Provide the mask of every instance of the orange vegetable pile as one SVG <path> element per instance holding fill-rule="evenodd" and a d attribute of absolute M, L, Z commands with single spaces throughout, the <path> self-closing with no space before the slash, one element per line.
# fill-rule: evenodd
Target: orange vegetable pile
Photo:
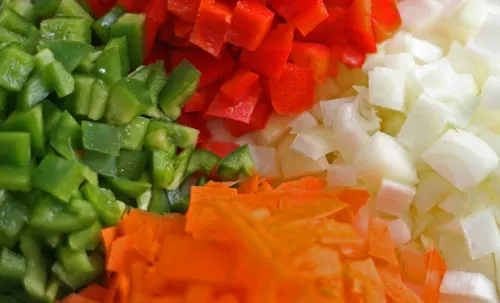
<path fill-rule="evenodd" d="M 117 226 L 102 231 L 107 256 L 106 265 L 108 274 L 106 288 L 95 284 L 64 299 L 63 303 L 127 302 L 132 303 L 168 303 L 309 302 L 362 302 L 371 303 L 392 302 L 401 303 L 422 302 L 429 303 L 438 302 L 440 284 L 447 267 L 434 247 L 427 252 L 408 251 L 398 257 L 385 221 L 379 218 L 370 218 L 367 240 L 358 234 L 354 226 L 357 210 L 367 202 L 369 195 L 364 190 L 348 189 L 334 192 L 326 191 L 323 180 L 310 177 L 286 183 L 274 188 L 267 181 L 255 176 L 234 188 L 235 183 L 209 183 L 203 187 L 192 187 L 190 209 L 186 216 L 170 214 L 164 216 L 133 210 Z M 420 293 L 415 292 L 409 288 L 407 282 Z"/>

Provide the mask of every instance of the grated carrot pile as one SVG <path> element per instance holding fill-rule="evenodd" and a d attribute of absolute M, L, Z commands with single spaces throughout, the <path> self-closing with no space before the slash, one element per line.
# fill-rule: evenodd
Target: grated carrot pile
<path fill-rule="evenodd" d="M 106 250 L 107 288 L 95 284 L 64 299 L 62 303 L 146 303 L 194 303 L 329 302 L 402 303 L 433 302 L 439 298 L 439 287 L 446 267 L 435 248 L 424 254 L 414 250 L 398 257 L 384 220 L 370 217 L 368 240 L 355 233 L 353 222 L 356 212 L 367 202 L 369 195 L 363 190 L 348 189 L 338 192 L 326 191 L 324 182 L 319 179 L 308 177 L 273 188 L 266 180 L 254 176 L 234 189 L 234 183 L 209 183 L 203 187 L 192 187 L 190 209 L 186 216 L 172 214 L 161 216 L 133 209 L 117 226 L 103 231 L 104 246 Z M 400 258 L 407 255 L 415 259 L 421 258 L 425 272 L 419 267 L 415 268 Z M 406 285 L 410 282 L 422 290 L 422 294 L 417 294 Z"/>

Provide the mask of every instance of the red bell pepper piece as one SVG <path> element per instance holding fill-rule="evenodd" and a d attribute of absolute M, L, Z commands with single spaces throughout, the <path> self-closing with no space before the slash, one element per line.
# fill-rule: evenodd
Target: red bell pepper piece
<path fill-rule="evenodd" d="M 146 57 L 144 64 L 148 65 L 156 62 L 160 60 L 164 60 L 164 66 L 165 70 L 170 70 L 168 69 L 169 59 L 168 61 L 169 55 L 169 48 L 167 44 L 160 42 L 162 41 L 157 40 L 153 46 L 151 51 L 148 57 Z"/>
<path fill-rule="evenodd" d="M 377 50 L 371 19 L 372 15 L 372 5 L 371 0 L 354 0 L 349 8 L 347 15 L 348 26 L 347 33 L 347 38 L 350 43 L 361 51 L 371 53 Z"/>
<path fill-rule="evenodd" d="M 232 13 L 230 9 L 226 5 L 216 2 L 213 0 L 201 0 L 198 14 L 189 41 L 215 57 L 219 57 L 225 44 L 225 35 L 229 27 L 231 21 Z"/>
<path fill-rule="evenodd" d="M 201 144 L 199 148 L 203 150 L 207 150 L 212 152 L 216 154 L 220 157 L 223 158 L 229 154 L 233 151 L 240 147 L 238 144 L 231 142 L 219 142 L 209 141 Z"/>
<path fill-rule="evenodd" d="M 252 89 L 255 89 L 256 87 L 260 87 L 259 79 L 259 75 L 245 69 L 239 68 L 228 81 L 221 85 L 220 90 L 225 96 L 237 102 L 244 98 L 252 93 Z"/>
<path fill-rule="evenodd" d="M 199 6 L 200 6 L 200 0 L 167 0 L 167 5 L 168 11 L 182 19 L 189 22 L 194 22 L 196 18 Z"/>
<path fill-rule="evenodd" d="M 315 103 L 315 84 L 312 70 L 292 63 L 287 63 L 287 64 L 283 72 L 279 78 L 269 78 L 269 84 L 272 106 L 277 113 L 284 114 L 296 114 L 301 113 L 313 107 Z"/>
<path fill-rule="evenodd" d="M 144 32 L 145 30 L 145 57 L 147 58 L 150 54 L 156 39 L 157 34 L 160 26 L 155 20 L 151 18 L 147 15 L 146 18 L 145 27 Z"/>
<path fill-rule="evenodd" d="M 116 5 L 116 1 L 109 1 L 105 2 L 98 0 L 88 0 L 90 7 L 96 18 L 100 18 L 106 14 L 109 11 Z"/>
<path fill-rule="evenodd" d="M 244 66 L 262 75 L 270 77 L 279 77 L 283 71 L 291 51 L 294 35 L 294 29 L 292 26 L 285 24 L 279 24 L 276 28 L 271 30 L 262 43 L 255 51 L 250 51 L 244 50 L 241 55 L 240 60 Z"/>
<path fill-rule="evenodd" d="M 118 0 L 118 3 L 124 7 L 127 11 L 128 12 L 137 13 L 141 13 L 145 11 L 145 8 L 148 3 L 147 1 L 127 0 Z"/>
<path fill-rule="evenodd" d="M 157 39 L 161 40 L 163 42 L 167 43 L 172 46 L 180 48 L 196 48 L 189 40 L 180 38 L 175 35 L 174 30 L 174 24 L 177 19 L 174 15 L 169 15 L 165 24 L 160 27 L 157 35 Z"/>
<path fill-rule="evenodd" d="M 271 114 L 273 110 L 271 106 L 268 98 L 261 98 L 256 106 L 249 123 L 248 124 L 237 121 L 231 120 L 224 120 L 224 125 L 231 135 L 235 137 L 240 137 L 248 133 L 260 130 L 265 128 Z"/>
<path fill-rule="evenodd" d="M 362 51 L 360 51 L 354 47 L 350 45 L 347 45 L 344 49 L 344 51 L 342 55 L 341 60 L 347 67 L 352 68 L 361 68 L 364 63 L 366 59 L 366 53 Z"/>
<path fill-rule="evenodd" d="M 196 92 L 187 102 L 183 107 L 182 109 L 183 113 L 188 113 L 201 112 L 205 110 L 207 103 L 207 93 L 203 92 Z"/>
<path fill-rule="evenodd" d="M 238 2 L 234 11 L 232 20 L 226 35 L 226 41 L 250 51 L 254 51 L 263 41 L 270 29 L 275 14 L 265 6 L 255 1 L 245 0 L 238 1 Z"/>
<path fill-rule="evenodd" d="M 208 129 L 204 120 L 200 118 L 199 114 L 197 113 L 184 113 L 178 118 L 177 122 L 183 125 L 191 127 L 199 130 L 200 131 L 197 144 L 202 144 L 207 141 L 211 139 L 211 135 Z"/>
<path fill-rule="evenodd" d="M 183 39 L 188 39 L 190 36 L 192 32 L 194 25 L 194 23 L 183 20 L 184 19 L 177 18 L 174 23 L 174 32 L 175 36 L 176 36 Z"/>
<path fill-rule="evenodd" d="M 147 16 L 148 17 L 155 21 L 158 26 L 164 24 L 167 18 L 168 10 L 167 12 L 167 7 L 165 1 L 161 0 L 151 0 L 145 8 L 145 12 Z"/>
<path fill-rule="evenodd" d="M 402 22 L 401 17 L 397 8 L 395 1 L 391 0 L 372 0 L 372 23 L 375 35 L 376 42 L 381 42 L 393 36 L 400 26 Z"/>
<path fill-rule="evenodd" d="M 353 1 L 354 0 L 324 0 L 324 2 L 327 7 L 330 6 L 341 6 L 346 7 L 350 6 Z"/>
<path fill-rule="evenodd" d="M 277 13 L 288 21 L 292 20 L 300 14 L 315 4 L 319 0 L 268 0 L 269 5 L 276 10 Z"/>
<path fill-rule="evenodd" d="M 318 0 L 315 4 L 307 9 L 291 20 L 292 24 L 294 24 L 297 29 L 305 36 L 309 34 L 309 33 L 321 23 L 328 18 L 328 13 L 326 8 L 322 0 Z"/>
<path fill-rule="evenodd" d="M 331 52 L 329 48 L 321 44 L 313 43 L 302 42 L 296 41 L 293 45 L 292 51 L 290 57 L 291 61 L 301 66 L 311 68 L 314 74 L 314 79 L 319 83 L 323 83 L 324 80 L 329 68 L 331 56 Z"/>
<path fill-rule="evenodd" d="M 328 17 L 308 34 L 303 40 L 308 42 L 312 42 L 324 44 L 327 46 L 330 46 L 336 44 L 345 44 L 345 37 L 346 9 L 342 7 L 338 6 L 327 6 Z"/>
<path fill-rule="evenodd" d="M 170 53 L 170 68 L 172 69 L 185 59 L 195 66 L 201 73 L 199 87 L 205 87 L 218 81 L 230 74 L 234 70 L 235 63 L 232 57 L 225 51 L 218 59 L 212 56 L 203 51 L 198 49 L 199 50 L 175 50 Z"/>

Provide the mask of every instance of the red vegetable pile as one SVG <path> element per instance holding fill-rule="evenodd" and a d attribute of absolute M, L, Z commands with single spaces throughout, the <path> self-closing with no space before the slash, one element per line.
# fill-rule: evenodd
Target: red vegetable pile
<path fill-rule="evenodd" d="M 314 83 L 322 83 L 325 77 L 336 77 L 340 62 L 349 67 L 361 67 L 367 54 L 376 51 L 376 44 L 392 36 L 402 23 L 394 0 L 167 0 L 88 0 L 99 18 L 117 2 L 132 12 L 139 12 L 147 14 L 146 39 L 148 62 L 167 57 L 171 70 L 184 59 L 188 60 L 202 72 L 199 90 L 185 107 L 181 122 L 202 129 L 202 140 L 210 137 L 203 124 L 206 119 L 219 118 L 224 119 L 225 127 L 235 136 L 240 136 L 248 132 L 264 128 L 272 111 L 282 114 L 296 114 L 311 108 L 315 102 Z"/>

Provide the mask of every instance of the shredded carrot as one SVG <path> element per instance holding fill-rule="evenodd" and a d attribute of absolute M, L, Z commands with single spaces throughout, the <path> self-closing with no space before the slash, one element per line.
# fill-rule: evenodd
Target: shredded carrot
<path fill-rule="evenodd" d="M 85 297 L 81 295 L 77 294 L 71 294 L 71 295 L 65 298 L 61 303 L 99 303 L 99 301 L 92 300 Z"/>
<path fill-rule="evenodd" d="M 80 290 L 79 295 L 84 297 L 90 300 L 98 301 L 99 302 L 103 301 L 106 295 L 106 291 L 108 291 L 103 286 L 96 284 L 91 284 L 81 291 Z"/>
<path fill-rule="evenodd" d="M 425 254 L 425 264 L 427 269 L 424 287 L 422 293 L 422 297 L 425 303 L 435 303 L 439 302 L 440 286 L 447 268 L 442 258 L 437 250 L 434 246 L 431 246 L 429 250 Z"/>
<path fill-rule="evenodd" d="M 402 280 L 399 274 L 397 274 L 386 268 L 379 268 L 379 273 L 385 288 L 386 294 L 396 303 L 427 303 L 428 301 L 420 299 L 417 295 L 406 286 L 404 285 Z"/>
<path fill-rule="evenodd" d="M 314 190 L 312 191 L 323 190 L 326 186 L 326 182 L 323 180 L 318 178 L 310 177 L 305 177 L 301 179 L 296 181 L 292 181 L 285 183 L 282 184 L 275 189 L 277 190 Z"/>
<path fill-rule="evenodd" d="M 369 193 L 365 190 L 359 189 L 344 189 L 337 193 L 337 195 L 338 199 L 349 204 L 351 207 L 354 213 L 357 214 L 362 207 L 367 203 L 370 197 Z"/>
<path fill-rule="evenodd" d="M 369 231 L 368 242 L 369 240 L 368 253 L 369 255 L 378 259 L 386 262 L 390 265 L 395 267 L 399 267 L 399 262 L 396 253 L 396 248 L 390 236 L 386 221 L 376 217 L 371 217 L 369 223 Z"/>
<path fill-rule="evenodd" d="M 241 194 L 248 194 L 255 193 L 258 189 L 261 182 L 260 177 L 257 173 L 244 182 L 239 185 L 238 189 L 238 193 Z"/>

